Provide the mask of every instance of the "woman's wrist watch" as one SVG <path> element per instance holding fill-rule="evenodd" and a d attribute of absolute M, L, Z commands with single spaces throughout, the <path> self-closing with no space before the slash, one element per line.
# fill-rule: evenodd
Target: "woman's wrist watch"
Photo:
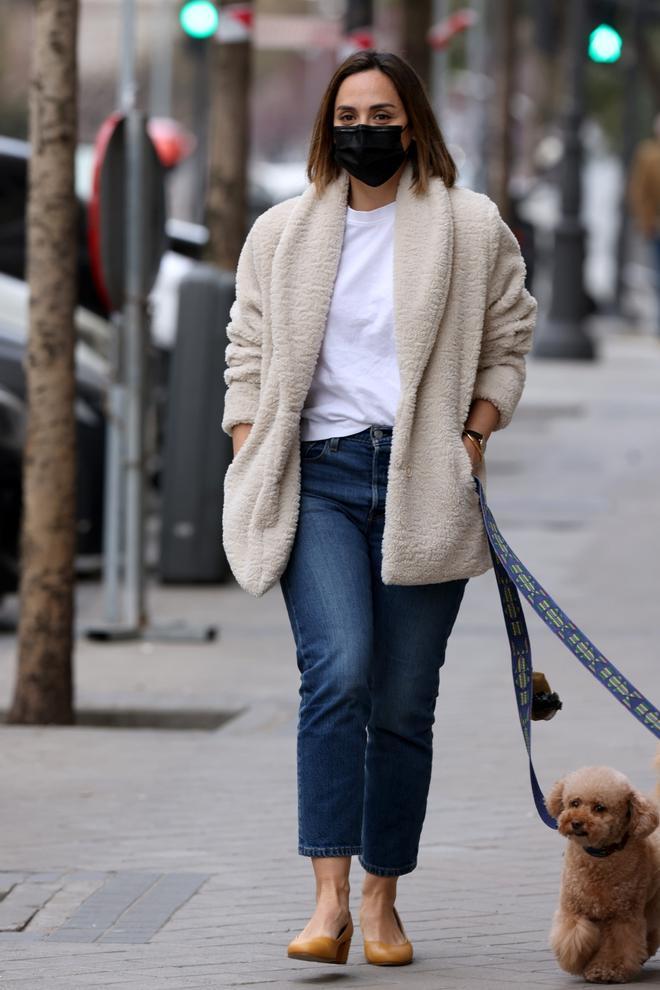
<path fill-rule="evenodd" d="M 467 436 L 472 442 L 478 450 L 481 458 L 483 459 L 486 447 L 486 440 L 483 434 L 473 429 L 464 429 L 462 433 L 462 437 Z"/>

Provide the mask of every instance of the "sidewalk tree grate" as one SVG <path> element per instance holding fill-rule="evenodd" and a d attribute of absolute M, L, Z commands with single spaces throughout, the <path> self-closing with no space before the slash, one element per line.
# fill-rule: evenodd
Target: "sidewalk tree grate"
<path fill-rule="evenodd" d="M 106 874 L 89 874 L 90 879 L 96 878 L 97 888 L 81 901 L 76 902 L 71 913 L 53 930 L 44 930 L 45 917 L 58 894 L 73 889 L 81 874 L 76 871 L 49 882 L 39 882 L 40 875 L 25 875 L 23 881 L 12 886 L 0 904 L 0 933 L 14 933 L 36 940 L 76 943 L 112 943 L 135 944 L 148 942 L 209 878 L 211 874 L 122 871 Z"/>
<path fill-rule="evenodd" d="M 78 709 L 75 714 L 75 724 L 64 728 L 97 728 L 142 729 L 178 731 L 216 731 L 244 712 L 244 708 L 232 710 L 192 709 L 124 709 L 120 708 L 106 709 Z M 7 710 L 0 710 L 0 724 L 6 723 Z"/>

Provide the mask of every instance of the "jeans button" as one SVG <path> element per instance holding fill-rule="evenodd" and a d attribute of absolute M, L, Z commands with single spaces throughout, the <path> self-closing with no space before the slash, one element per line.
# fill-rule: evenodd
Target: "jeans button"
<path fill-rule="evenodd" d="M 381 438 L 383 435 L 383 431 L 379 429 L 374 429 L 373 434 L 375 438 Z"/>

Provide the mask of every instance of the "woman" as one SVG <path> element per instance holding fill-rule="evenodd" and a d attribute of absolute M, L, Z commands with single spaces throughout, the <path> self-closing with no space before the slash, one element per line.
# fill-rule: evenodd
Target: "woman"
<path fill-rule="evenodd" d="M 312 135 L 306 192 L 269 209 L 252 225 L 237 269 L 237 295 L 228 329 L 225 411 L 221 428 L 233 437 L 235 455 L 225 478 L 223 537 L 228 558 L 240 586 L 259 597 L 279 579 L 292 628 L 301 678 L 298 741 L 299 853 L 311 858 L 316 882 L 316 908 L 307 925 L 288 946 L 290 957 L 345 963 L 354 927 L 349 908 L 349 869 L 354 854 L 365 870 L 360 918 L 367 960 L 376 964 L 410 963 L 413 951 L 394 905 L 398 877 L 415 869 L 430 780 L 434 710 L 446 645 L 468 580 L 492 566 L 472 474 L 485 481 L 483 452 L 490 433 L 507 426 L 522 392 L 537 303 L 524 288 L 525 269 L 516 240 L 488 197 L 454 186 L 456 171 L 417 74 L 397 55 L 368 51 L 352 54 L 335 72 L 321 103 Z"/>

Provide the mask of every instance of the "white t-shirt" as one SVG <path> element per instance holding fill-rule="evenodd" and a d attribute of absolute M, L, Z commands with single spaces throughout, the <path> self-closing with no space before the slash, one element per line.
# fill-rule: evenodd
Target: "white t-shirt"
<path fill-rule="evenodd" d="M 400 392 L 400 380 L 395 348 L 393 310 L 393 242 L 396 201 L 369 211 L 357 211 L 348 206 L 343 245 L 323 342 L 312 381 L 301 416 L 301 440 L 313 440 L 356 433 L 371 425 L 393 425 Z"/>

